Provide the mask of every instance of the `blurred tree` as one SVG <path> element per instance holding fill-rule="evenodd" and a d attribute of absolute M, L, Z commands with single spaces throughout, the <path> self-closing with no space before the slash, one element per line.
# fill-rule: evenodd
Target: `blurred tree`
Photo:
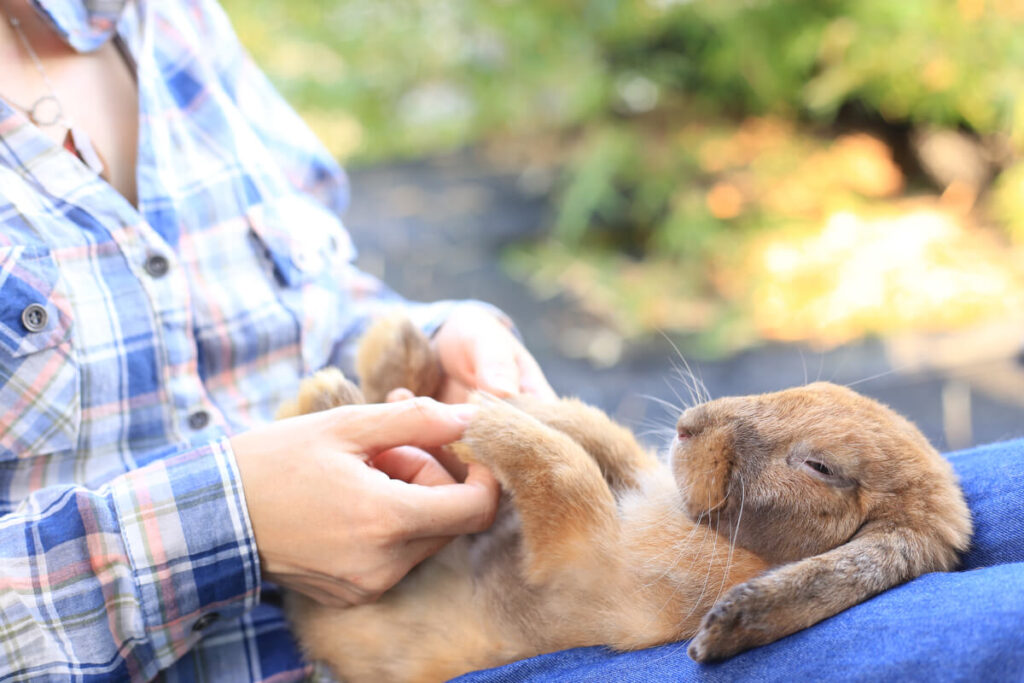
<path fill-rule="evenodd" d="M 512 137 L 519 164 L 557 167 L 556 214 L 549 244 L 515 254 L 513 263 L 530 272 L 566 273 L 565 261 L 589 253 L 590 277 L 575 268 L 573 288 L 585 298 L 602 288 L 622 294 L 601 297 L 603 309 L 627 332 L 659 327 L 702 330 L 718 320 L 751 320 L 733 314 L 752 305 L 754 281 L 738 265 L 762 233 L 820 231 L 837 211 L 865 212 L 898 205 L 901 192 L 944 192 L 942 201 L 976 223 L 1001 225 L 1019 241 L 1024 233 L 1024 201 L 1017 158 L 1024 145 L 1024 51 L 1024 0 L 818 0 L 342 0 L 224 0 L 249 49 L 338 156 L 356 163 L 442 151 L 461 146 Z M 655 299 L 636 263 L 652 273 L 676 272 L 678 283 L 665 295 L 728 302 L 717 317 L 700 305 L 683 314 Z M 956 172 L 970 166 L 979 180 L 960 181 Z M 996 177 L 994 193 L 986 194 L 989 177 Z M 862 324 L 861 333 L 889 323 Z"/>

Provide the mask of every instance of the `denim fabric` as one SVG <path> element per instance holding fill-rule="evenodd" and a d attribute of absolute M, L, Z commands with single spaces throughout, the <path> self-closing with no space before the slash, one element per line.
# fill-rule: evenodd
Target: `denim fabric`
<path fill-rule="evenodd" d="M 687 657 L 685 642 L 620 655 L 599 647 L 577 649 L 545 655 L 461 677 L 462 682 L 563 681 L 765 681 L 844 680 L 867 681 L 1024 681 L 1024 440 L 1014 440 L 948 455 L 960 477 L 976 525 L 973 543 L 960 572 L 929 574 L 873 598 L 811 628 L 717 664 L 700 666 Z"/>

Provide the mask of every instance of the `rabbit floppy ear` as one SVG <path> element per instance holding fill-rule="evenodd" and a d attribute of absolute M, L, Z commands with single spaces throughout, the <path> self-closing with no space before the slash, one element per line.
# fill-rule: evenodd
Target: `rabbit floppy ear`
<path fill-rule="evenodd" d="M 956 563 L 956 551 L 948 545 L 889 522 L 869 522 L 847 543 L 833 550 L 782 566 L 731 589 L 705 616 L 688 650 L 690 657 L 699 662 L 723 659 L 753 647 L 767 644 L 826 619 L 885 590 L 927 571 L 950 568 Z"/>

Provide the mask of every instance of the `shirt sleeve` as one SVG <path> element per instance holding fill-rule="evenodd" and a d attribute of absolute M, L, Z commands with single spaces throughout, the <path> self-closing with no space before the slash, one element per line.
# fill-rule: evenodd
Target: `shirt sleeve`
<path fill-rule="evenodd" d="M 346 174 L 309 127 L 280 94 L 241 44 L 224 10 L 213 0 L 189 0 L 188 4 L 193 6 L 190 12 L 205 58 L 209 60 L 226 94 L 235 104 L 249 126 L 296 190 L 313 197 L 339 216 L 349 204 L 349 186 Z"/>
<path fill-rule="evenodd" d="M 246 121 L 296 190 L 312 198 L 339 217 L 349 203 L 349 183 L 344 171 L 298 114 L 284 99 L 240 43 L 224 10 L 212 0 L 191 0 L 197 7 L 192 13 L 203 45 L 210 46 L 209 58 L 225 89 Z M 329 363 L 351 373 L 356 343 L 373 319 L 401 308 L 429 337 L 439 328 L 455 306 L 464 305 L 478 306 L 494 315 L 518 335 L 512 322 L 500 309 L 484 302 L 472 300 L 448 300 L 426 303 L 407 300 L 379 280 L 350 265 L 348 272 L 336 283 L 346 290 L 345 309 L 341 318 L 343 323 L 335 335 L 336 342 Z"/>
<path fill-rule="evenodd" d="M 201 631 L 212 622 L 244 613 L 258 602 L 259 566 L 254 537 L 243 497 L 241 483 L 228 440 L 223 440 L 151 463 L 120 476 L 95 491 L 77 486 L 46 487 L 32 494 L 16 509 L 0 519 L 0 680 L 148 680 L 175 661 L 199 639 Z"/>

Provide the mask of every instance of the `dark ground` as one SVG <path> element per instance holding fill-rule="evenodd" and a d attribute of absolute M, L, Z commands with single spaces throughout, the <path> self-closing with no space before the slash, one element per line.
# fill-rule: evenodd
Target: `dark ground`
<path fill-rule="evenodd" d="M 527 344 L 559 393 L 577 396 L 608 411 L 654 444 L 671 432 L 677 413 L 655 399 L 678 405 L 689 400 L 687 387 L 676 370 L 680 358 L 664 336 L 627 345 L 612 367 L 599 367 L 578 352 L 580 343 L 609 336 L 597 321 L 562 296 L 540 301 L 526 286 L 509 278 L 498 265 L 498 256 L 504 245 L 542 234 L 548 208 L 543 197 L 524 193 L 518 174 L 493 170 L 474 155 L 468 153 L 428 161 L 351 171 L 353 202 L 346 221 L 360 252 L 360 265 L 411 299 L 476 298 L 497 304 L 516 321 Z M 713 397 L 777 390 L 819 378 L 849 385 L 886 403 L 916 422 L 940 451 L 1024 435 L 1024 371 L 1011 357 L 1024 331 L 1009 327 L 997 333 L 996 342 L 964 338 L 965 357 L 949 362 L 947 352 L 937 361 L 930 360 L 934 346 L 924 342 L 921 354 L 911 353 L 916 369 L 907 370 L 906 354 L 894 369 L 892 344 L 885 340 L 866 341 L 822 353 L 796 345 L 771 344 L 722 360 L 690 363 Z"/>

